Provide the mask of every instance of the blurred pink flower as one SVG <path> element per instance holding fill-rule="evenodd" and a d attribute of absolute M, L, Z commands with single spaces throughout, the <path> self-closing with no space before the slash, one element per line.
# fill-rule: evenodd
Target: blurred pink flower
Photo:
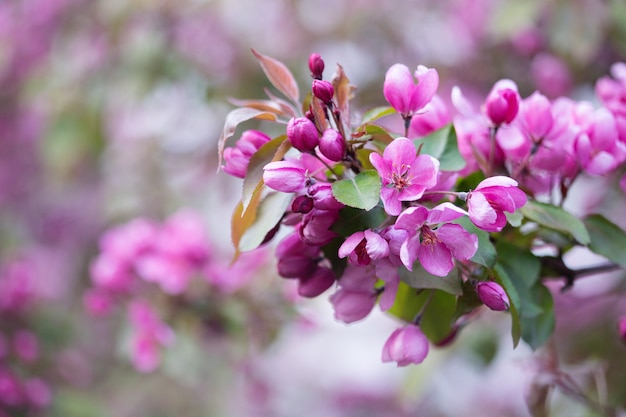
<path fill-rule="evenodd" d="M 388 70 L 385 76 L 383 91 L 385 98 L 393 108 L 397 111 L 405 118 L 410 117 L 425 106 L 434 96 L 438 87 L 439 79 L 437 71 L 423 66 L 418 66 L 413 78 L 408 67 L 402 64 L 394 64 Z"/>
<path fill-rule="evenodd" d="M 398 367 L 413 364 L 418 364 L 422 363 L 428 354 L 429 348 L 429 344 L 428 340 L 419 327 L 413 324 L 410 324 L 403 327 L 396 329 L 390 336 L 384 345 L 382 353 L 382 362 L 396 362 Z"/>
<path fill-rule="evenodd" d="M 150 304 L 143 300 L 137 299 L 130 303 L 128 312 L 130 321 L 133 328 L 133 333 L 131 337 L 131 354 L 133 365 L 138 371 L 147 373 L 153 371 L 159 366 L 161 359 L 161 348 L 165 346 L 171 345 L 174 341 L 175 336 L 171 328 L 161 321 Z"/>

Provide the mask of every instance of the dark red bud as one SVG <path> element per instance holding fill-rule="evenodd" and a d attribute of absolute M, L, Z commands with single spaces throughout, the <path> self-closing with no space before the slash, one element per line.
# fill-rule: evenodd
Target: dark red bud
<path fill-rule="evenodd" d="M 307 196 L 302 195 L 295 198 L 292 204 L 292 212 L 297 213 L 305 214 L 310 212 L 314 208 L 314 203 L 313 199 Z"/>

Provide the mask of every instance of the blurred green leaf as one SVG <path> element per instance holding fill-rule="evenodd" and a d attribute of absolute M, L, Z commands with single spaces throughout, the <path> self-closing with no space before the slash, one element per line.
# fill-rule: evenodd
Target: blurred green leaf
<path fill-rule="evenodd" d="M 478 236 L 478 249 L 474 256 L 470 260 L 474 262 L 489 268 L 493 267 L 496 261 L 497 255 L 494 245 L 491 242 L 489 233 L 475 226 L 468 217 L 463 217 L 453 221 L 464 227 L 468 232 Z"/>
<path fill-rule="evenodd" d="M 332 227 L 332 230 L 344 237 L 347 237 L 357 231 L 361 231 L 367 229 L 373 229 L 379 227 L 388 218 L 382 206 L 378 205 L 372 209 L 367 211 L 350 207 L 345 207 L 339 211 L 339 217 Z"/>
<path fill-rule="evenodd" d="M 412 287 L 418 289 L 438 289 L 457 296 L 464 294 L 461 285 L 458 269 L 454 268 L 447 276 L 443 277 L 433 275 L 429 273 L 416 261 L 413 267 L 413 271 L 409 271 L 405 268 L 400 268 L 399 273 L 401 280 L 405 282 Z"/>
<path fill-rule="evenodd" d="M 583 221 L 586 226 L 590 236 L 590 242 L 588 246 L 592 251 L 604 257 L 626 269 L 626 232 L 600 214 L 595 214 L 586 217 Z"/>
<path fill-rule="evenodd" d="M 245 231 L 241 237 L 238 248 L 241 251 L 249 251 L 258 247 L 263 241 L 268 232 L 275 227 L 282 217 L 293 197 L 292 193 L 271 192 L 260 201 L 257 211 L 255 220 Z"/>
<path fill-rule="evenodd" d="M 456 132 L 452 124 L 448 124 L 442 128 L 422 138 L 414 140 L 416 147 L 421 147 L 421 152 L 432 156 L 439 160 L 440 164 L 440 170 L 445 171 L 456 171 L 465 167 L 466 163 L 464 159 L 459 152 Z"/>
<path fill-rule="evenodd" d="M 365 112 L 362 118 L 361 124 L 364 125 L 372 122 L 386 116 L 396 113 L 395 109 L 390 106 L 379 106 L 381 107 L 376 107 Z"/>
<path fill-rule="evenodd" d="M 360 173 L 353 178 L 339 181 L 332 184 L 332 189 L 334 197 L 343 204 L 368 211 L 372 209 L 378 204 L 380 197 L 381 182 L 378 173 L 374 170 L 367 170 Z"/>
<path fill-rule="evenodd" d="M 530 200 L 520 210 L 524 217 L 545 227 L 571 235 L 578 242 L 583 245 L 587 245 L 590 241 L 590 237 L 584 223 L 572 214 L 559 207 L 552 205 Z"/>
<path fill-rule="evenodd" d="M 540 313 L 529 317 L 521 314 L 521 323 L 522 337 L 531 347 L 534 350 L 540 347 L 546 342 L 553 332 L 555 324 L 555 319 L 553 307 L 553 300 L 550 291 L 542 284 L 539 283 L 531 288 L 531 296 L 534 301 L 541 309 Z"/>

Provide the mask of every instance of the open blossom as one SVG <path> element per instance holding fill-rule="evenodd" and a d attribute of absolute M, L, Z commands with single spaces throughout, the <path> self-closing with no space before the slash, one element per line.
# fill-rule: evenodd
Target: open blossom
<path fill-rule="evenodd" d="M 339 249 L 338 254 L 339 258 L 344 258 L 348 257 L 348 261 L 353 265 L 362 266 L 368 265 L 373 261 L 386 257 L 389 252 L 389 247 L 387 241 L 378 234 L 368 229 L 364 231 L 359 231 L 346 238 L 346 239 Z"/>
<path fill-rule="evenodd" d="M 468 260 L 474 255 L 478 247 L 478 241 L 476 236 L 467 232 L 463 227 L 457 224 L 446 223 L 467 214 L 465 211 L 449 203 L 444 203 L 429 211 L 424 207 L 410 207 L 400 214 L 393 228 L 407 231 L 407 236 L 400 249 L 400 258 L 407 269 L 412 270 L 414 261 L 418 259 L 425 270 L 434 275 L 445 276 L 454 268 L 454 259 L 463 260 Z"/>
<path fill-rule="evenodd" d="M 429 155 L 416 155 L 417 151 L 412 141 L 406 138 L 397 138 L 386 147 L 382 156 L 376 153 L 370 154 L 370 161 L 376 169 L 382 180 L 381 196 L 386 212 L 391 215 L 399 215 L 402 209 L 402 201 L 414 201 L 420 198 L 427 189 L 436 185 L 439 166 L 439 161 Z"/>
<path fill-rule="evenodd" d="M 397 362 L 397 366 L 406 366 L 412 364 L 418 364 L 422 363 L 428 354 L 429 348 L 429 344 L 428 340 L 419 327 L 413 324 L 396 329 L 390 336 L 383 347 L 382 356 L 382 362 Z"/>
<path fill-rule="evenodd" d="M 507 222 L 504 212 L 512 213 L 524 205 L 527 200 L 526 194 L 517 187 L 518 182 L 506 176 L 494 176 L 486 179 L 480 182 L 474 191 L 468 192 L 467 202 L 470 219 L 477 227 L 489 232 L 498 232 L 502 230 Z"/>
<path fill-rule="evenodd" d="M 438 87 L 439 79 L 437 71 L 420 65 L 415 72 L 416 83 L 408 67 L 402 64 L 395 64 L 388 69 L 385 78 L 383 90 L 385 98 L 395 110 L 399 112 L 403 117 L 408 117 L 424 107 L 433 97 Z"/>
<path fill-rule="evenodd" d="M 300 192 L 310 183 L 309 179 L 324 172 L 325 167 L 318 159 L 311 155 L 307 154 L 302 154 L 299 159 L 288 159 L 268 163 L 264 168 L 263 178 L 266 185 L 274 190 L 287 193 L 296 192 Z"/>

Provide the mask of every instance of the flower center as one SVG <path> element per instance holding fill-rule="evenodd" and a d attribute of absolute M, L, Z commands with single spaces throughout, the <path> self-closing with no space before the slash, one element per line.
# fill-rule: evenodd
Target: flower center
<path fill-rule="evenodd" d="M 360 242 L 355 249 L 355 252 L 357 256 L 359 266 L 360 265 L 369 265 L 371 261 L 371 259 L 367 252 L 366 247 L 367 242 L 365 238 Z"/>
<path fill-rule="evenodd" d="M 433 232 L 431 228 L 425 225 L 421 227 L 421 243 L 422 245 L 426 245 L 430 247 L 431 251 L 434 250 L 434 245 L 435 245 L 441 242 L 435 233 Z"/>
<path fill-rule="evenodd" d="M 412 177 L 409 172 L 412 165 L 402 164 L 399 168 L 394 164 L 393 168 L 395 168 L 391 174 L 391 178 L 390 185 L 400 191 L 401 190 L 411 185 L 412 183 Z"/>

